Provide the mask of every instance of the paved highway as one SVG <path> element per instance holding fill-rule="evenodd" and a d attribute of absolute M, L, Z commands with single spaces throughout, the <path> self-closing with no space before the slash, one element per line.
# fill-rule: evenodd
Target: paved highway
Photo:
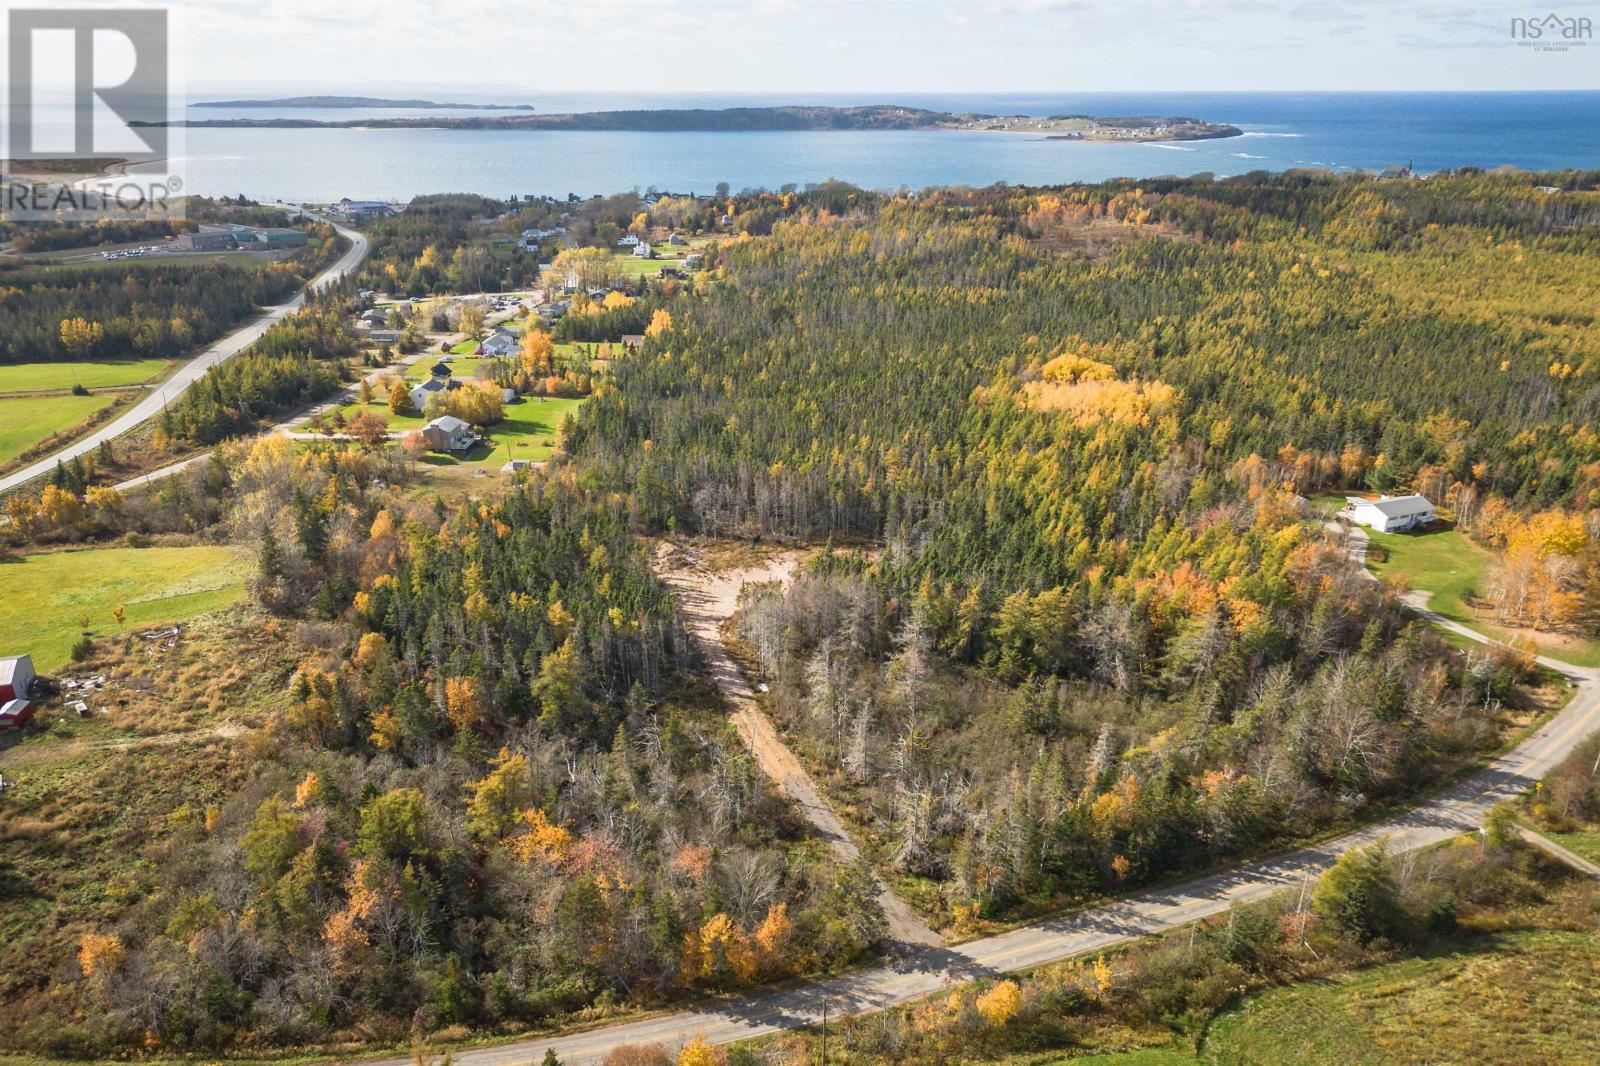
<path fill-rule="evenodd" d="M 567 1066 L 595 1063 L 617 1044 L 680 1045 L 698 1034 L 717 1044 L 820 1023 L 825 1005 L 833 1017 L 879 1010 L 938 992 L 949 982 L 1027 969 L 1219 914 L 1234 904 L 1254 900 L 1281 889 L 1309 883 L 1347 849 L 1386 839 L 1395 851 L 1424 847 L 1481 827 L 1491 806 L 1527 790 L 1600 725 L 1600 670 L 1580 669 L 1542 658 L 1543 663 L 1565 674 L 1577 689 L 1566 708 L 1509 753 L 1408 812 L 1324 843 L 1167 888 L 1139 892 L 1120 901 L 954 947 L 908 947 L 886 965 L 694 1009 L 560 1037 L 530 1038 L 500 1046 L 454 1051 L 453 1066 L 534 1066 L 550 1047 Z M 381 1066 L 410 1066 L 410 1058 L 384 1060 Z M 1487 639 L 1467 628 L 1449 627 L 1483 643 Z"/>
<path fill-rule="evenodd" d="M 267 308 L 247 324 L 224 337 L 180 367 L 167 379 L 118 417 L 83 438 L 47 457 L 0 479 L 0 492 L 6 492 L 52 472 L 58 464 L 93 451 L 103 442 L 113 440 L 156 416 L 211 369 L 238 354 L 259 338 L 273 325 L 300 307 L 305 299 L 303 290 L 286 303 Z M 311 281 L 309 288 L 318 288 L 344 276 L 356 268 L 367 254 L 368 240 L 358 232 L 335 224 L 335 229 L 351 242 L 351 247 L 333 264 Z"/>

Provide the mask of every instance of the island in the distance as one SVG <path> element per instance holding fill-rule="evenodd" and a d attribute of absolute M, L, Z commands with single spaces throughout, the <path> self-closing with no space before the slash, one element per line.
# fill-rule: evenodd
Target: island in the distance
<path fill-rule="evenodd" d="M 500 111 L 533 111 L 532 104 L 477 104 L 438 102 L 422 99 L 394 99 L 359 96 L 316 95 L 270 99 L 250 99 L 195 102 L 189 106 L 197 108 L 240 108 L 263 109 L 275 107 L 337 109 L 438 109 Z"/>
<path fill-rule="evenodd" d="M 648 132 L 878 130 L 962 130 L 1036 134 L 1052 139 L 1101 142 L 1197 140 L 1238 136 L 1242 131 L 1232 125 L 1205 122 L 1197 118 L 1148 116 L 1104 117 L 1081 115 L 1033 116 L 946 112 L 892 105 L 840 107 L 796 105 L 718 109 L 628 110 L 500 116 L 397 117 L 333 121 L 288 117 L 187 120 L 178 124 L 194 127 L 273 128 L 398 128 Z"/>

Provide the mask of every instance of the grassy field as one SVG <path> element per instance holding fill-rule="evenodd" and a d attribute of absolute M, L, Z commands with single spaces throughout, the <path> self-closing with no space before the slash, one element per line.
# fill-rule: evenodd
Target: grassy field
<path fill-rule="evenodd" d="M 460 457 L 440 454 L 430 455 L 424 462 L 437 466 L 487 467 L 496 470 L 511 458 L 539 461 L 549 458 L 556 442 L 557 432 L 562 417 L 569 412 L 574 412 L 584 400 L 556 398 L 543 399 L 530 397 L 517 404 L 506 406 L 506 420 L 490 428 L 488 443 L 479 445 Z"/>
<path fill-rule="evenodd" d="M 29 257 L 28 265 L 31 270 L 48 271 L 71 269 L 133 269 L 163 266 L 178 266 L 197 267 L 220 263 L 246 267 L 265 264 L 287 258 L 292 254 L 285 251 L 268 252 L 243 250 L 196 253 L 175 253 L 165 252 L 138 258 L 107 260 L 99 254 L 103 249 L 98 249 L 87 255 L 80 251 L 52 255 L 45 253 Z"/>
<path fill-rule="evenodd" d="M 1577 854 L 1593 862 L 1600 863 L 1600 829 L 1592 828 L 1566 832 L 1551 832 L 1540 830 L 1547 837 Z"/>
<path fill-rule="evenodd" d="M 275 631 L 272 620 L 244 606 L 196 618 L 176 645 L 138 641 L 125 654 L 120 641 L 102 641 L 85 669 L 107 675 L 110 683 L 90 697 L 92 718 L 46 709 L 28 730 L 0 736 L 0 765 L 9 786 L 0 807 L 0 850 L 6 897 L 0 909 L 0 1031 L 12 1037 L 27 1024 L 41 1027 L 38 1008 L 52 997 L 85 929 L 114 927 L 130 906 L 152 895 L 169 875 L 162 850 L 181 833 L 190 832 L 208 805 L 222 805 L 244 783 L 252 755 L 242 737 L 288 702 L 288 683 L 301 647 Z M 1 1056 L 6 1062 L 44 1063 L 48 1059 Z"/>
<path fill-rule="evenodd" d="M 617 275 L 657 275 L 661 267 L 679 265 L 689 249 L 663 245 L 655 246 L 657 257 L 652 259 L 634 256 L 630 253 L 613 253 L 612 268 Z"/>
<path fill-rule="evenodd" d="M 497 469 L 512 457 L 537 461 L 548 458 L 554 447 L 561 418 L 581 405 L 582 399 L 527 397 L 517 403 L 505 405 L 505 420 L 489 429 L 489 443 L 480 445 L 461 456 L 434 454 L 423 461 L 435 466 L 485 466 Z M 350 403 L 340 409 L 347 419 L 363 411 L 376 414 L 387 420 L 391 431 L 402 432 L 423 427 L 427 420 L 420 415 L 396 416 L 390 412 L 387 402 L 375 399 L 371 404 Z"/>
<path fill-rule="evenodd" d="M 88 618 L 88 629 L 99 637 L 115 634 L 119 628 L 111 612 L 119 604 L 125 607 L 127 628 L 185 620 L 235 602 L 241 596 L 250 567 L 248 558 L 230 547 L 188 547 L 114 548 L 32 555 L 0 563 L 0 583 L 6 590 L 7 608 L 0 616 L 0 648 L 7 654 L 30 653 L 40 671 L 55 671 L 69 660 L 69 649 L 79 633 L 82 618 Z"/>
<path fill-rule="evenodd" d="M 1453 529 L 1443 531 L 1409 534 L 1383 533 L 1367 530 L 1371 544 L 1389 553 L 1385 561 L 1370 560 L 1371 569 L 1384 579 L 1402 581 L 1411 588 L 1433 594 L 1428 605 L 1436 612 L 1464 624 L 1474 624 L 1467 600 L 1483 589 L 1492 555 L 1474 544 L 1463 534 Z"/>
<path fill-rule="evenodd" d="M 1594 982 L 1600 935 L 1539 929 L 1485 937 L 1456 950 L 1390 963 L 1329 980 L 1285 987 L 1262 994 L 1219 1019 L 1210 1030 L 1200 1061 L 1247 1064 L 1440 1062 L 1577 1064 L 1600 1061 L 1600 1030 L 1594 1026 Z"/>
<path fill-rule="evenodd" d="M 100 388 L 141 384 L 156 376 L 166 367 L 167 362 L 157 359 L 86 362 L 29 363 L 0 366 L 0 393 L 60 390 L 70 390 L 76 382 L 86 388 Z"/>
<path fill-rule="evenodd" d="M 451 369 L 453 378 L 463 381 L 475 380 L 477 366 L 494 360 L 465 354 L 455 353 L 447 364 Z M 418 381 L 426 379 L 430 374 L 432 366 L 437 362 L 437 358 L 420 358 L 405 368 L 405 376 L 407 380 Z"/>
<path fill-rule="evenodd" d="M 381 389 L 374 389 L 374 402 L 367 404 L 353 402 L 341 405 L 339 410 L 348 419 L 362 412 L 375 414 L 385 419 L 391 431 L 401 432 L 422 427 L 428 421 L 419 413 L 402 416 L 393 414 Z M 295 427 L 304 429 L 309 432 L 309 427 Z"/>
<path fill-rule="evenodd" d="M 109 394 L 78 396 L 70 394 L 0 399 L 0 462 L 9 461 L 46 438 L 77 425 L 101 409 L 115 402 L 116 396 Z"/>
<path fill-rule="evenodd" d="M 1371 543 L 1389 553 L 1386 561 L 1368 560 L 1372 571 L 1386 580 L 1402 581 L 1411 588 L 1431 593 L 1428 605 L 1436 613 L 1508 643 L 1530 634 L 1507 632 L 1470 607 L 1470 601 L 1485 589 L 1494 555 L 1454 529 L 1421 533 L 1397 534 L 1368 531 Z M 1544 654 L 1581 666 L 1600 666 L 1600 640 L 1537 633 L 1532 637 Z"/>
<path fill-rule="evenodd" d="M 1466 536 L 1453 528 L 1416 533 L 1382 533 L 1366 529 L 1371 545 L 1387 555 L 1383 560 L 1369 555 L 1369 569 L 1381 578 L 1430 595 L 1428 607 L 1444 617 L 1508 644 L 1531 636 L 1526 632 L 1508 632 L 1471 607 L 1471 601 L 1486 590 L 1495 556 Z M 1531 634 L 1541 653 L 1580 666 L 1600 666 L 1600 640 L 1555 634 Z M 1344 495 L 1322 494 L 1311 500 L 1318 513 L 1330 518 L 1344 503 Z"/>
<path fill-rule="evenodd" d="M 1319 980 L 1284 986 L 1253 996 L 1212 1023 L 1198 1054 L 1176 1049 L 1151 1049 L 1057 1060 L 1058 1066 L 1192 1066 L 1226 1063 L 1230 1066 L 1350 1066 L 1401 1063 L 1513 1063 L 1576 1064 L 1600 1061 L 1600 1030 L 1593 1025 L 1596 959 L 1600 957 L 1600 935 L 1545 929 L 1480 937 L 1450 949 Z"/>

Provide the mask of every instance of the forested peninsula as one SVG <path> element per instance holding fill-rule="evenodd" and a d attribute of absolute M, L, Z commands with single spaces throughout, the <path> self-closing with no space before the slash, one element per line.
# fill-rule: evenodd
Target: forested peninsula
<path fill-rule="evenodd" d="M 264 108 L 279 107 L 341 109 L 372 108 L 446 109 L 491 111 L 531 111 L 533 106 L 525 104 L 476 104 L 434 101 L 425 99 L 396 99 L 359 96 L 313 95 L 283 98 L 226 100 L 199 102 L 189 105 L 196 108 Z"/>
<path fill-rule="evenodd" d="M 278 128 L 432 128 L 554 131 L 731 132 L 853 130 L 969 130 L 1034 133 L 1061 139 L 1105 141 L 1189 140 L 1239 136 L 1239 128 L 1188 117 L 1137 116 L 1099 117 L 1080 115 L 1028 116 L 949 112 L 882 104 L 850 107 L 806 106 L 747 107 L 719 109 L 650 109 L 567 113 L 434 117 L 417 116 L 330 121 L 295 117 L 204 119 L 186 120 L 178 124 L 195 127 Z M 376 106 L 351 104 L 310 105 L 291 101 L 276 101 L 283 106 Z M 269 106 L 272 102 L 233 102 L 232 106 Z"/>

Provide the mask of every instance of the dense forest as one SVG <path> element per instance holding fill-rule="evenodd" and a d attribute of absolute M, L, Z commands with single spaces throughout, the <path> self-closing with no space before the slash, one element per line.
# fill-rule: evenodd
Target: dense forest
<path fill-rule="evenodd" d="M 749 589 L 736 633 L 776 716 L 882 870 L 936 923 L 960 931 L 1151 880 L 1345 823 L 1426 789 L 1501 743 L 1547 699 L 1521 656 L 1455 650 L 1359 573 L 1300 497 L 1322 491 L 1427 487 L 1451 513 L 1556 514 L 1513 532 L 1544 571 L 1591 543 L 1600 482 L 1595 175 L 1447 175 L 1425 183 L 1295 174 L 1029 190 L 1000 187 L 885 196 L 839 184 L 662 204 L 696 226 L 725 211 L 736 230 L 693 281 L 563 319 L 557 339 L 640 331 L 643 347 L 616 352 L 547 471 L 448 505 L 384 448 L 231 441 L 136 505 L 93 491 L 77 521 L 97 535 L 183 529 L 249 546 L 258 563 L 247 624 L 275 649 L 259 735 L 227 748 L 210 796 L 175 811 L 106 893 L 0 953 L 0 1045 L 81 1057 L 155 1049 L 213 1054 L 508 1032 L 568 1016 L 849 965 L 884 936 L 870 870 L 839 868 L 758 771 L 699 674 L 671 598 L 650 572 L 644 533 L 827 544 L 788 589 Z M 166 431 L 202 442 L 245 431 L 268 411 L 330 383 L 356 284 L 416 293 L 497 288 L 521 269 L 472 227 L 493 202 L 446 196 L 373 226 L 368 272 L 278 328 L 175 406 Z M 566 219 L 597 243 L 634 204 L 617 197 Z M 64 842 L 38 826 L 9 838 L 21 871 Z M 559 208 L 546 204 L 494 225 L 509 228 Z"/>
<path fill-rule="evenodd" d="M 1314 830 L 1423 785 L 1498 742 L 1520 665 L 1451 652 L 1348 567 L 1293 494 L 1339 489 L 1401 491 L 1422 483 L 1446 506 L 1493 498 L 1500 507 L 1591 512 L 1600 500 L 1600 340 L 1591 311 L 1596 290 L 1593 179 L 1552 198 L 1525 176 L 1451 176 L 1424 183 L 1294 176 L 1049 190 L 943 190 L 915 199 L 770 197 L 771 238 L 723 246 L 716 285 L 674 311 L 675 329 L 616 367 L 578 421 L 571 445 L 603 486 L 627 494 L 639 529 L 814 540 L 846 533 L 884 545 L 878 556 L 833 565 L 751 600 L 740 631 L 774 690 L 774 709 L 855 806 L 883 861 L 945 922 L 1102 890 Z"/>
<path fill-rule="evenodd" d="M 297 656 L 263 731 L 231 760 L 227 790 L 215 801 L 174 812 L 125 887 L 144 901 L 73 941 L 75 979 L 52 986 L 47 977 L 64 961 L 48 952 L 6 955 L 6 1045 L 85 1057 L 133 1047 L 224 1050 L 408 1038 L 451 1026 L 517 1029 L 584 1008 L 659 1001 L 695 989 L 726 989 L 851 962 L 882 938 L 882 922 L 870 873 L 838 868 L 777 797 L 689 670 L 690 652 L 671 603 L 627 529 L 625 508 L 562 481 L 529 483 L 492 502 L 451 510 L 415 497 L 394 454 L 327 446 L 300 452 L 283 437 L 225 444 L 209 463 L 162 486 L 159 500 L 127 509 L 147 525 L 168 525 L 167 504 L 206 518 L 208 532 L 259 546 L 256 595 L 283 655 Z"/>
<path fill-rule="evenodd" d="M 257 429 L 264 421 L 298 409 L 331 393 L 345 378 L 345 361 L 357 354 L 359 344 L 346 316 L 347 302 L 336 288 L 309 298 L 307 307 L 274 325 L 244 353 L 211 369 L 172 406 L 163 412 L 159 428 L 168 439 L 210 444 Z"/>
<path fill-rule="evenodd" d="M 0 274 L 0 364 L 42 361 L 179 357 L 192 347 L 212 340 L 259 307 L 280 303 L 295 292 L 336 249 L 339 239 L 329 226 L 313 227 L 311 248 L 288 259 L 242 265 L 229 262 L 195 264 L 157 261 L 101 262 L 83 265 L 32 265 Z"/>

